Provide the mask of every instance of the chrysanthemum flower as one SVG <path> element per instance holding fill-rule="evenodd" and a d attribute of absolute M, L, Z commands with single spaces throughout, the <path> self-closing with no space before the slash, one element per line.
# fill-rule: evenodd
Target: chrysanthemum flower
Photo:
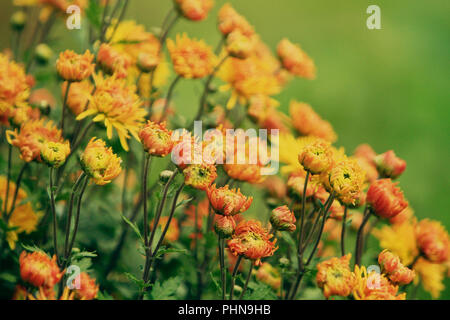
<path fill-rule="evenodd" d="M 322 119 L 311 107 L 311 106 L 305 103 L 295 101 L 291 101 L 289 111 L 290 115 L 292 119 L 292 123 L 295 128 L 300 134 L 305 135 L 310 135 L 318 137 L 331 142 L 335 142 L 337 140 L 337 136 L 332 127 L 330 123 Z"/>
<path fill-rule="evenodd" d="M 229 189 L 228 185 L 220 188 L 216 188 L 213 184 L 211 187 L 207 189 L 207 195 L 211 205 L 214 210 L 218 214 L 229 216 L 230 215 L 232 216 L 241 213 L 245 212 L 250 206 L 254 197 L 247 197 L 242 194 L 239 189 Z"/>
<path fill-rule="evenodd" d="M 289 209 L 286 205 L 275 208 L 275 209 L 272 210 L 270 217 L 270 222 L 274 229 L 281 231 L 287 231 L 291 232 L 295 231 L 296 227 L 296 219 L 294 213 L 291 211 Z"/>
<path fill-rule="evenodd" d="M 362 157 L 353 157 L 358 163 L 358 164 L 365 173 L 366 181 L 366 182 L 371 183 L 375 182 L 378 179 L 379 175 L 375 165 L 374 166 L 373 162 L 369 162 L 366 158 Z"/>
<path fill-rule="evenodd" d="M 48 89 L 44 88 L 40 88 L 40 89 L 33 90 L 30 95 L 28 101 L 30 105 L 36 108 L 44 109 L 48 107 L 48 108 L 53 109 L 56 105 L 56 101 L 54 96 Z"/>
<path fill-rule="evenodd" d="M 145 151 L 154 156 L 164 157 L 170 153 L 174 145 L 174 141 L 171 140 L 172 135 L 172 131 L 168 130 L 166 126 L 165 122 L 161 123 L 156 123 L 148 121 L 146 125 L 140 129 L 139 134 L 138 134 Z"/>
<path fill-rule="evenodd" d="M 239 255 L 251 260 L 255 266 L 261 265 L 261 259 L 267 257 L 272 256 L 278 247 L 275 247 L 276 239 L 272 241 L 269 240 L 273 237 L 266 229 L 262 227 L 260 222 L 255 220 L 250 220 L 246 221 L 243 221 L 238 224 L 232 237 L 227 243 L 230 250 L 235 256 Z"/>
<path fill-rule="evenodd" d="M 426 291 L 430 293 L 433 299 L 439 298 L 441 294 L 445 289 L 444 281 L 448 278 L 447 272 L 447 268 L 445 264 L 441 264 L 433 263 L 424 258 L 419 258 L 414 266 L 414 270 L 419 277 L 421 284 Z"/>
<path fill-rule="evenodd" d="M 56 62 L 56 66 L 58 73 L 64 80 L 74 82 L 81 81 L 88 78 L 94 72 L 95 68 L 95 64 L 92 63 L 94 59 L 94 55 L 88 50 L 82 55 L 77 54 L 71 50 L 66 50 L 65 52 L 61 52 L 59 58 Z"/>
<path fill-rule="evenodd" d="M 350 269 L 349 264 L 351 258 L 351 254 L 348 254 L 339 258 L 334 257 L 330 259 L 317 264 L 317 271 L 316 280 L 317 284 L 323 291 L 325 298 L 336 295 L 346 297 L 351 293 L 356 283 L 356 278 L 354 274 Z"/>
<path fill-rule="evenodd" d="M 61 279 L 63 275 L 58 266 L 56 260 L 56 256 L 53 256 L 53 258 L 48 257 L 45 253 L 36 251 L 36 252 L 29 253 L 22 251 L 19 259 L 20 267 L 20 271 L 21 277 L 24 281 L 29 283 L 37 287 L 53 288 Z"/>
<path fill-rule="evenodd" d="M 312 174 L 321 174 L 329 169 L 333 161 L 332 156 L 332 152 L 330 148 L 330 143 L 324 140 L 318 139 L 313 143 L 306 146 L 303 150 L 298 156 L 299 163 L 303 166 L 305 170 L 310 172 Z"/>
<path fill-rule="evenodd" d="M 172 219 L 166 233 L 164 240 L 165 243 L 171 243 L 176 242 L 179 238 L 180 232 L 178 224 L 178 220 L 176 218 L 172 218 Z M 160 225 L 162 229 L 164 229 L 166 224 L 167 224 L 169 217 L 167 216 L 162 216 L 164 217 L 160 217 L 159 223 L 159 227 Z M 150 224 L 150 228 L 153 228 L 154 223 L 153 220 Z"/>
<path fill-rule="evenodd" d="M 383 273 L 387 274 L 388 277 L 393 283 L 405 285 L 410 283 L 414 279 L 415 275 L 414 271 L 408 268 L 402 264 L 399 257 L 386 249 L 379 254 L 378 258 L 378 262 L 380 265 Z"/>
<path fill-rule="evenodd" d="M 130 59 L 126 56 L 117 51 L 109 44 L 102 43 L 97 54 L 97 62 L 106 74 L 111 75 L 115 74 L 118 79 L 127 77 L 127 71 L 131 64 Z"/>
<path fill-rule="evenodd" d="M 440 222 L 427 219 L 422 219 L 416 226 L 415 232 L 418 246 L 420 250 L 423 254 L 430 262 L 437 263 L 442 263 L 448 260 L 450 256 L 450 240 L 449 235 L 446 230 Z"/>
<path fill-rule="evenodd" d="M 287 185 L 291 194 L 301 198 L 303 197 L 303 193 L 306 176 L 304 172 L 300 171 L 298 172 L 294 172 L 290 174 L 287 182 Z M 306 197 L 308 198 L 314 195 L 315 193 L 316 186 L 312 183 L 311 182 L 311 176 L 308 180 L 308 182 L 306 192 Z"/>
<path fill-rule="evenodd" d="M 91 97 L 89 106 L 87 110 L 78 115 L 77 120 L 81 120 L 89 116 L 94 115 L 93 121 L 98 122 L 103 121 L 106 127 L 108 139 L 112 139 L 114 128 L 117 132 L 122 146 L 127 152 L 129 150 L 127 140 L 131 135 L 137 140 L 139 140 L 138 131 L 142 123 L 147 112 L 142 106 L 142 103 L 136 93 L 135 86 L 131 86 L 123 79 L 118 79 L 114 76 L 105 78 L 101 75 L 94 75 L 96 90 L 93 96 Z"/>
<path fill-rule="evenodd" d="M 380 179 L 371 184 L 367 192 L 367 202 L 372 208 L 375 213 L 379 216 L 383 218 L 391 218 L 395 216 L 404 210 L 408 206 L 408 202 L 404 199 L 403 192 L 396 185 L 399 183 L 394 183 L 389 179 Z"/>
<path fill-rule="evenodd" d="M 98 185 L 104 185 L 109 183 L 121 173 L 121 159 L 117 155 L 113 153 L 112 148 L 107 148 L 106 144 L 103 140 L 92 137 L 80 158 L 80 162 L 85 173 Z"/>
<path fill-rule="evenodd" d="M 189 20 L 198 21 L 204 20 L 213 6 L 214 2 L 213 0 L 175 0 L 178 9 L 183 16 Z"/>
<path fill-rule="evenodd" d="M 331 189 L 335 194 L 338 199 L 344 204 L 355 204 L 360 195 L 365 179 L 364 173 L 355 160 L 351 159 L 346 159 L 346 160 L 336 163 L 331 169 L 328 175 L 329 182 Z"/>
<path fill-rule="evenodd" d="M 256 279 L 270 286 L 273 290 L 277 291 L 280 289 L 281 285 L 281 276 L 279 271 L 274 267 L 270 264 L 266 262 L 265 262 L 261 264 L 256 273 Z"/>
<path fill-rule="evenodd" d="M 215 180 L 217 177 L 217 173 L 215 165 L 209 164 L 191 164 L 184 169 L 183 172 L 185 179 L 185 184 L 197 189 L 203 190 L 207 190 Z"/>
<path fill-rule="evenodd" d="M 218 26 L 223 35 L 227 35 L 236 30 L 238 30 L 247 36 L 254 36 L 254 29 L 244 17 L 238 13 L 236 11 L 229 3 L 225 3 L 219 11 L 218 16 Z"/>
<path fill-rule="evenodd" d="M 26 162 L 37 161 L 41 162 L 41 152 L 45 143 L 52 142 L 65 143 L 60 130 L 55 126 L 51 120 L 45 123 L 45 119 L 43 119 L 26 122 L 21 126 L 19 131 L 16 130 L 12 131 L 7 131 L 7 139 L 10 144 L 18 148 L 20 152 L 20 158 Z"/>
<path fill-rule="evenodd" d="M 208 46 L 203 40 L 189 39 L 185 32 L 181 35 L 177 35 L 175 42 L 171 39 L 167 39 L 167 46 L 171 57 L 175 72 L 184 78 L 202 78 L 212 73 L 217 60 L 210 46 Z"/>
<path fill-rule="evenodd" d="M 229 34 L 226 40 L 226 49 L 229 55 L 232 57 L 240 59 L 246 59 L 254 52 L 256 44 L 256 40 L 255 36 L 247 36 L 243 34 L 240 30 L 235 30 Z"/>
<path fill-rule="evenodd" d="M 406 294 L 404 293 L 398 294 L 398 286 L 394 285 L 382 274 L 380 274 L 375 271 L 368 273 L 364 266 L 360 267 L 356 264 L 354 272 L 356 276 L 356 284 L 353 290 L 353 297 L 357 300 L 406 300 Z"/>
<path fill-rule="evenodd" d="M 70 145 L 68 140 L 63 143 L 59 142 L 47 142 L 43 144 L 41 151 L 41 159 L 50 167 L 58 168 L 60 166 L 65 162 L 67 157 L 70 153 Z"/>
<path fill-rule="evenodd" d="M 277 129 L 281 132 L 287 133 L 290 132 L 289 124 L 291 120 L 288 116 L 278 110 L 279 103 L 275 100 L 267 96 L 260 94 L 252 96 L 249 100 L 249 104 L 247 112 L 248 116 L 261 128 L 270 130 L 269 132 L 273 129 Z"/>
<path fill-rule="evenodd" d="M 405 209 L 395 216 L 389 219 L 389 223 L 392 224 L 401 224 L 412 219 L 414 216 L 414 212 L 412 208 L 408 206 Z"/>
<path fill-rule="evenodd" d="M 370 145 L 366 144 L 362 144 L 358 145 L 354 152 L 354 156 L 357 158 L 362 158 L 366 159 L 369 163 L 373 163 L 376 153 Z"/>
<path fill-rule="evenodd" d="M 90 277 L 86 272 L 81 272 L 80 275 L 80 288 L 75 290 L 75 295 L 78 299 L 83 300 L 92 300 L 96 298 L 99 290 L 99 286 L 96 284 L 96 280 L 95 279 Z"/>
<path fill-rule="evenodd" d="M 214 228 L 216 232 L 220 237 L 224 238 L 228 238 L 233 235 L 234 230 L 236 227 L 236 223 L 233 217 L 232 216 L 216 215 L 215 217 L 215 221 Z"/>
<path fill-rule="evenodd" d="M 261 183 L 265 177 L 261 175 L 261 166 L 253 164 L 224 164 L 223 167 L 228 176 L 233 179 L 240 181 L 243 181 L 254 184 Z"/>
<path fill-rule="evenodd" d="M 80 82 L 72 83 L 70 87 L 66 103 L 68 107 L 72 112 L 73 114 L 77 116 L 82 113 L 85 109 L 93 91 L 93 87 L 92 83 L 88 80 L 84 80 Z M 62 94 L 64 95 L 66 91 L 68 82 L 63 82 L 61 86 L 62 90 Z"/>
<path fill-rule="evenodd" d="M 381 176 L 388 178 L 395 179 L 401 175 L 406 168 L 406 161 L 397 157 L 392 149 L 382 154 L 376 156 L 373 160 Z"/>
<path fill-rule="evenodd" d="M 282 39 L 279 43 L 277 47 L 277 52 L 280 59 L 282 63 L 283 67 L 291 73 L 297 76 L 308 79 L 314 79 L 316 76 L 316 69 L 315 65 L 313 61 L 299 46 L 294 44 L 287 39 Z"/>
<path fill-rule="evenodd" d="M 25 71 L 22 66 L 13 61 L 10 61 L 6 54 L 0 53 L 0 115 L 7 109 L 22 106 L 26 104 L 26 101 L 29 95 L 29 85 L 27 84 Z"/>

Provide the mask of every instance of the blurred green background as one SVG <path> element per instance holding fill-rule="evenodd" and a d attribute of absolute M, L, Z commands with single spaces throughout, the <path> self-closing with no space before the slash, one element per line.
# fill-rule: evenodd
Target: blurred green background
<path fill-rule="evenodd" d="M 295 80 L 277 97 L 286 112 L 291 99 L 308 102 L 326 119 L 332 123 L 339 136 L 337 145 L 343 146 L 350 154 L 359 143 L 369 143 L 379 153 L 392 149 L 408 162 L 407 169 L 399 181 L 418 218 L 438 219 L 450 230 L 450 215 L 446 212 L 450 206 L 449 188 L 450 168 L 449 164 L 450 110 L 449 80 L 450 56 L 450 0 L 422 1 L 401 0 L 391 1 L 374 1 L 350 0 L 345 1 L 319 0 L 309 1 L 287 0 L 228 0 L 232 5 L 251 22 L 264 41 L 273 48 L 283 36 L 299 44 L 314 59 L 318 69 L 317 79 L 313 81 Z M 149 28 L 161 25 L 163 18 L 171 6 L 171 1 L 132 0 L 127 16 Z M 216 0 L 216 5 L 206 21 L 199 23 L 183 20 L 178 23 L 171 34 L 185 30 L 189 35 L 204 39 L 214 47 L 221 39 L 216 27 L 216 15 L 219 8 L 225 1 Z M 186 81 L 178 87 L 175 100 L 178 111 L 192 115 L 197 106 L 202 84 L 196 81 Z M 0 49 L 8 48 L 10 41 L 9 18 L 13 9 L 9 0 L 1 0 L 0 25 Z M 369 30 L 366 26 L 366 7 L 376 3 L 381 9 L 381 30 Z M 59 36 L 65 46 L 76 48 L 79 31 L 69 31 L 60 27 Z M 441 298 L 450 298 L 450 284 L 447 278 L 447 289 Z"/>

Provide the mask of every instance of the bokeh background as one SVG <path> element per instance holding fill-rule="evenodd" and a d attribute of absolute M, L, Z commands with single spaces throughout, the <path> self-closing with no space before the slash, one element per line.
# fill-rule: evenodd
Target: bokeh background
<path fill-rule="evenodd" d="M 247 17 L 265 42 L 273 48 L 282 37 L 286 37 L 302 46 L 315 61 L 318 69 L 317 79 L 313 81 L 295 80 L 277 98 L 281 103 L 281 108 L 287 111 L 290 99 L 308 102 L 326 119 L 332 123 L 339 136 L 337 145 L 342 146 L 350 153 L 362 142 L 369 143 L 379 153 L 392 149 L 407 162 L 407 169 L 399 181 L 418 218 L 428 217 L 440 220 L 450 231 L 450 195 L 450 150 L 449 146 L 450 128 L 450 90 L 449 85 L 450 53 L 450 0 L 417 1 L 405 0 L 388 1 L 378 0 L 374 1 L 352 0 L 343 1 L 325 0 L 304 1 L 292 0 L 228 0 L 238 11 Z M 127 15 L 149 28 L 159 26 L 171 5 L 171 1 L 153 0 L 132 0 Z M 219 8 L 226 1 L 216 0 L 216 6 L 206 21 L 197 24 L 181 19 L 171 34 L 184 31 L 193 36 L 204 39 L 214 47 L 221 39 L 216 27 L 216 14 Z M 192 116 L 198 105 L 198 97 L 202 87 L 201 82 L 191 81 L 179 85 L 175 99 L 177 110 Z M 0 0 L 0 51 L 8 47 L 10 43 L 9 19 L 13 9 L 10 0 Z M 81 48 L 81 32 L 61 28 L 51 36 L 61 48 Z M 376 3 L 381 9 L 381 30 L 370 30 L 366 28 L 367 6 Z M 450 299 L 450 282 L 447 278 L 446 290 L 440 297 Z"/>

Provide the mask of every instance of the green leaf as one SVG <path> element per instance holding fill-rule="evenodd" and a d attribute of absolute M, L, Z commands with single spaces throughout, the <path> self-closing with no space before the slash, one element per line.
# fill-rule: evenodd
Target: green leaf
<path fill-rule="evenodd" d="M 144 242 L 144 240 L 136 224 L 132 223 L 128 218 L 123 215 L 121 215 L 122 218 L 133 230 L 142 242 L 143 244 Z"/>
<path fill-rule="evenodd" d="M 80 260 L 84 258 L 94 258 L 98 256 L 94 250 L 94 252 L 84 251 L 80 252 L 79 249 L 76 248 L 72 250 L 72 252 L 76 252 L 72 255 L 72 260 L 76 261 Z"/>
<path fill-rule="evenodd" d="M 21 244 L 24 249 L 30 252 L 39 252 L 46 253 L 43 250 L 35 245 L 26 245 L 22 243 L 23 244 Z"/>
<path fill-rule="evenodd" d="M 105 292 L 99 291 L 98 294 L 97 299 L 100 300 L 114 300 L 114 298 L 112 296 Z"/>
<path fill-rule="evenodd" d="M 165 254 L 170 253 L 182 253 L 186 254 L 189 252 L 185 249 L 169 248 L 162 246 L 158 251 L 155 256 L 157 259 Z"/>
<path fill-rule="evenodd" d="M 270 286 L 267 285 L 262 283 L 250 282 L 248 286 L 248 289 L 243 298 L 245 300 L 274 300 L 278 298 Z"/>
<path fill-rule="evenodd" d="M 90 0 L 87 9 L 85 10 L 86 14 L 86 16 L 89 21 L 96 29 L 100 30 L 101 26 L 102 12 L 102 10 L 99 4 L 99 1 L 91 0 Z"/>
<path fill-rule="evenodd" d="M 171 300 L 175 299 L 175 294 L 181 284 L 181 280 L 182 281 L 180 277 L 172 277 L 162 283 L 158 281 L 156 282 L 154 287 L 152 290 L 150 297 L 154 300 Z"/>
<path fill-rule="evenodd" d="M 139 288 L 140 290 L 144 290 L 143 289 L 151 286 L 151 284 L 149 283 L 146 284 L 144 281 L 144 280 L 136 278 L 133 274 L 126 272 L 125 271 L 125 276 L 132 282 L 136 284 Z"/>
<path fill-rule="evenodd" d="M 179 206 L 184 206 L 186 204 L 190 202 L 195 198 L 192 197 L 181 201 L 177 203 L 176 208 L 181 207 Z"/>
<path fill-rule="evenodd" d="M 0 280 L 6 281 L 7 282 L 16 283 L 17 281 L 17 277 L 11 273 L 3 272 L 4 273 L 0 273 Z"/>

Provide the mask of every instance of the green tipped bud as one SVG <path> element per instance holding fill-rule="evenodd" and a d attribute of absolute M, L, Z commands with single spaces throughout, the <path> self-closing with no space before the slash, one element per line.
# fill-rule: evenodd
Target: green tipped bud
<path fill-rule="evenodd" d="M 21 11 L 16 11 L 11 17 L 10 22 L 12 29 L 18 31 L 22 31 L 24 28 L 26 22 L 27 16 L 24 11 L 23 11 L 19 10 Z"/>
<path fill-rule="evenodd" d="M 279 259 L 279 264 L 281 268 L 285 268 L 289 267 L 290 263 L 290 260 L 285 257 L 283 257 Z"/>
<path fill-rule="evenodd" d="M 47 64 L 52 57 L 53 56 L 53 52 L 49 46 L 45 44 L 39 44 L 38 46 L 37 44 L 35 51 L 36 55 L 36 59 L 38 63 L 43 64 Z"/>
<path fill-rule="evenodd" d="M 170 178 L 171 178 L 174 173 L 174 172 L 169 170 L 165 170 L 160 173 L 159 178 L 160 182 L 165 183 L 167 183 Z"/>

